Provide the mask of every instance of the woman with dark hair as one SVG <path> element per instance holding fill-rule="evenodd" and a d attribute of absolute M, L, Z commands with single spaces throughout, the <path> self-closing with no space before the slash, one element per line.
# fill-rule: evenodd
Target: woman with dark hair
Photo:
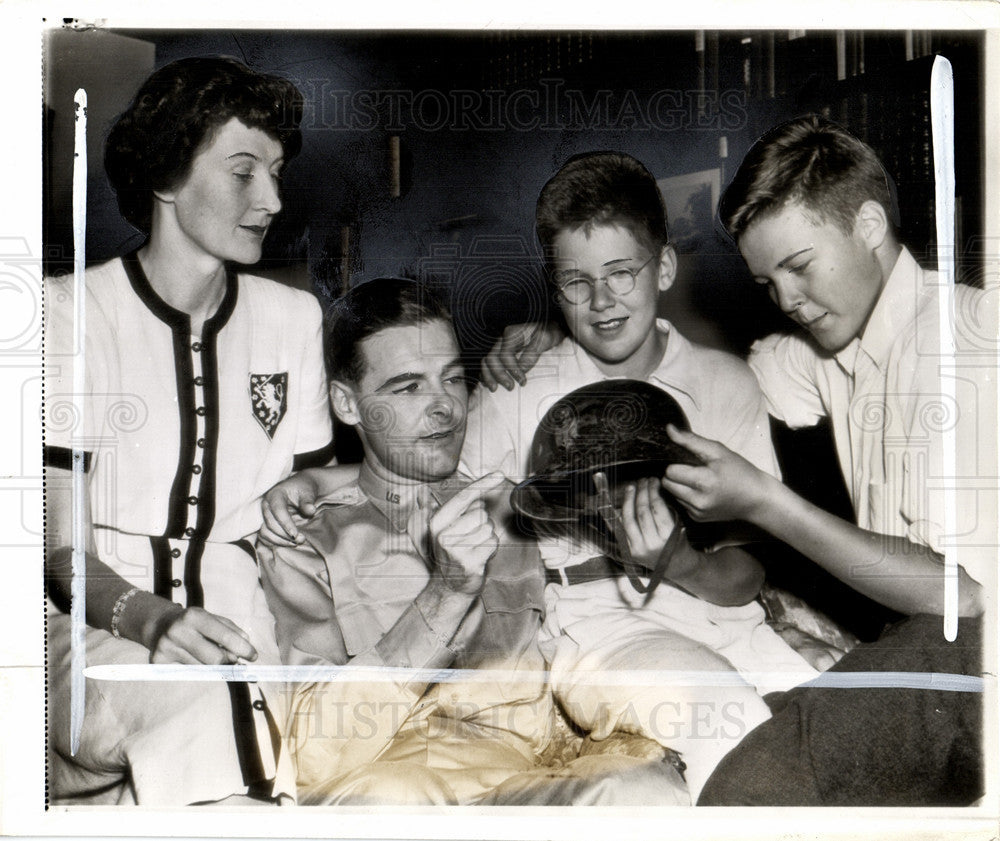
<path fill-rule="evenodd" d="M 69 603 L 75 503 L 86 519 L 86 664 L 279 662 L 270 616 L 259 583 L 252 539 L 261 524 L 260 496 L 302 464 L 328 461 L 332 437 L 322 356 L 320 307 L 313 296 L 232 269 L 259 261 L 264 236 L 280 208 L 280 170 L 301 148 L 302 96 L 291 83 L 224 58 L 190 58 L 165 66 L 151 76 L 109 134 L 104 162 L 124 216 L 148 236 L 139 250 L 86 271 L 84 302 L 75 301 L 72 278 L 46 281 L 46 566 L 52 604 L 48 619 L 50 796 L 56 802 L 121 803 L 166 806 L 247 797 L 270 803 L 294 794 L 294 778 L 280 743 L 281 709 L 266 687 L 229 682 L 85 682 L 85 713 L 79 745 L 71 749 L 70 710 L 81 694 L 70 689 L 71 619 L 54 606 Z M 82 465 L 85 499 L 73 493 L 73 468 Z"/>

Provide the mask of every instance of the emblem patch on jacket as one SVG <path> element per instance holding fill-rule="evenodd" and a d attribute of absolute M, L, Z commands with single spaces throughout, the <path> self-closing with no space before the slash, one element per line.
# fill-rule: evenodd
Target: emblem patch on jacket
<path fill-rule="evenodd" d="M 286 413 L 287 405 L 287 388 L 288 376 L 287 372 L 270 374 L 250 374 L 250 395 L 252 408 L 254 416 L 269 438 L 273 438 L 274 433 Z"/>

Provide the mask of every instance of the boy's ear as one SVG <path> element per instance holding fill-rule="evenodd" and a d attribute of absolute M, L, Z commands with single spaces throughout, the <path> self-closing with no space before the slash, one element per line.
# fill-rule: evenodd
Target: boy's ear
<path fill-rule="evenodd" d="M 658 288 L 660 292 L 664 292 L 672 286 L 676 277 L 677 267 L 677 254 L 672 244 L 666 243 L 660 251 L 658 270 Z"/>
<path fill-rule="evenodd" d="M 339 381 L 331 380 L 329 386 L 330 404 L 337 418 L 345 424 L 355 426 L 360 425 L 361 419 L 356 394 L 350 384 Z"/>
<path fill-rule="evenodd" d="M 885 241 L 890 231 L 890 227 L 886 211 L 882 204 L 873 200 L 868 200 L 863 203 L 858 210 L 855 221 L 855 230 L 872 250 L 879 248 Z"/>

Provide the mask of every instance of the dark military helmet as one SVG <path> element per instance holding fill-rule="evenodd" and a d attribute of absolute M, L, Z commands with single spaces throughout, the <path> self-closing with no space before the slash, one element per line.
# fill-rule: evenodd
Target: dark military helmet
<path fill-rule="evenodd" d="M 666 431 L 668 423 L 687 431 L 689 425 L 682 409 L 672 395 L 646 382 L 627 379 L 617 379 L 598 382 L 573 391 L 554 404 L 545 415 L 534 435 L 529 460 L 530 477 L 512 491 L 511 504 L 518 513 L 538 523 L 572 523 L 597 514 L 600 507 L 600 496 L 594 481 L 594 473 L 603 472 L 617 508 L 626 484 L 644 477 L 661 476 L 669 464 L 702 464 L 696 456 L 670 439 Z"/>

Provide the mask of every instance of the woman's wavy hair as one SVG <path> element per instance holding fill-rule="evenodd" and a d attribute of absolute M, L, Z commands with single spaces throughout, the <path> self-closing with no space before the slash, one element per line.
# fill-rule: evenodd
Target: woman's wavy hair
<path fill-rule="evenodd" d="M 154 191 L 174 188 L 187 177 L 197 152 L 213 138 L 215 131 L 234 117 L 250 128 L 260 129 L 280 142 L 286 162 L 300 152 L 303 97 L 294 84 L 285 79 L 253 70 L 234 59 L 223 57 L 191 57 L 171 63 L 154 72 L 141 87 L 129 108 L 120 116 L 110 131 L 105 148 L 105 169 L 117 197 L 120 213 L 133 225 L 146 234 L 150 233 Z"/>

